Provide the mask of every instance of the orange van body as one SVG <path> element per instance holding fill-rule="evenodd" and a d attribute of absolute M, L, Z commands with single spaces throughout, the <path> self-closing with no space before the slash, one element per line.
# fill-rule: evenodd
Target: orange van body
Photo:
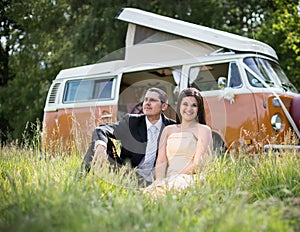
<path fill-rule="evenodd" d="M 83 108 L 73 109 L 61 109 L 56 112 L 48 112 L 44 114 L 43 125 L 42 147 L 43 147 L 45 153 L 49 153 L 65 151 L 78 150 L 78 149 L 82 151 L 87 148 L 88 143 L 90 142 L 90 138 L 95 127 L 103 123 L 113 122 L 117 121 L 117 106 L 100 106 L 98 107 Z"/>

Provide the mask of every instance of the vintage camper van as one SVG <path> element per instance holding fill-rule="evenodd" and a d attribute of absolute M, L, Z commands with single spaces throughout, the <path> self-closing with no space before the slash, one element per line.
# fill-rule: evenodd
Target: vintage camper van
<path fill-rule="evenodd" d="M 204 97 L 207 122 L 213 131 L 215 148 L 223 150 L 243 145 L 251 148 L 262 149 L 288 147 L 299 148 L 297 140 L 300 136 L 300 96 L 281 68 L 275 51 L 268 45 L 252 39 L 162 16 L 136 9 L 123 8 L 115 18 L 128 23 L 128 27 L 124 51 L 124 55 L 122 59 L 67 69 L 60 71 L 50 87 L 44 110 L 42 141 L 44 152 L 52 151 L 58 148 L 69 149 L 78 148 L 83 151 L 87 148 L 93 129 L 99 124 L 109 122 L 115 122 L 127 113 L 142 113 L 141 106 L 142 98 L 147 88 L 154 86 L 164 89 L 169 96 L 169 108 L 166 114 L 170 117 L 175 118 L 175 109 L 178 93 L 183 89 L 190 86 L 198 88 Z M 292 131 L 296 136 L 294 141 L 285 139 Z"/>

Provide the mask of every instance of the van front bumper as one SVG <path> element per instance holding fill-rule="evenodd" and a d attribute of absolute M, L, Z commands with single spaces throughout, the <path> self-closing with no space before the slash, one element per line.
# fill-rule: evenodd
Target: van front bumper
<path fill-rule="evenodd" d="M 275 152 L 288 151 L 286 150 L 290 151 L 295 152 L 300 152 L 300 145 L 287 145 L 271 144 L 267 144 L 269 145 L 264 145 L 264 152 L 268 153 L 270 151 L 277 151 Z M 300 153 L 296 153 L 299 154 L 300 154 Z"/>

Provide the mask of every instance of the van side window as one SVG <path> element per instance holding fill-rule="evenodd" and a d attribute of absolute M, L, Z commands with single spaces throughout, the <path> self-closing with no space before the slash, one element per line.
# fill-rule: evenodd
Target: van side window
<path fill-rule="evenodd" d="M 221 76 L 222 77 L 228 78 L 229 64 L 230 63 L 224 63 L 220 64 L 217 64 L 198 66 L 191 67 L 189 74 L 189 82 L 190 86 L 195 87 L 203 91 L 215 90 L 219 90 L 218 84 L 218 80 Z"/>
<path fill-rule="evenodd" d="M 86 101 L 95 100 L 109 100 L 113 98 L 112 93 L 113 78 L 109 78 L 111 79 L 105 79 L 99 80 L 99 79 L 77 80 L 71 80 L 66 82 L 63 100 L 64 103 L 70 103 Z"/>
<path fill-rule="evenodd" d="M 112 87 L 113 79 L 109 79 L 111 80 L 96 80 L 95 83 L 94 88 L 93 99 L 101 100 L 106 99 L 111 99 L 112 97 L 111 95 L 112 91 Z"/>
<path fill-rule="evenodd" d="M 256 77 L 246 70 L 247 80 L 248 78 L 248 80 L 251 85 L 251 86 L 261 88 L 265 87 L 263 85 Z"/>
<path fill-rule="evenodd" d="M 230 63 L 230 72 L 229 83 L 228 87 L 237 88 L 243 87 L 242 86 L 242 82 L 241 77 L 237 64 L 235 62 L 231 62 L 233 63 Z"/>

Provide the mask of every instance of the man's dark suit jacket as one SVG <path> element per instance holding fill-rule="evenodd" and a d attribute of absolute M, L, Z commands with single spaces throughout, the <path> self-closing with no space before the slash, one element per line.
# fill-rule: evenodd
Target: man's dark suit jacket
<path fill-rule="evenodd" d="M 117 123 L 110 123 L 101 125 L 95 129 L 92 138 L 92 142 L 85 156 L 83 161 L 83 165 L 86 171 L 90 171 L 90 167 L 94 154 L 94 145 L 96 140 L 101 140 L 107 143 L 107 153 L 111 159 L 115 160 L 117 164 L 122 165 L 128 163 L 134 168 L 139 164 L 144 157 L 146 149 L 147 141 L 147 135 L 146 116 L 143 114 L 127 114 L 122 120 Z M 174 120 L 168 118 L 162 114 L 162 127 L 160 133 L 164 127 L 168 125 L 175 124 Z M 121 143 L 121 147 L 120 156 L 117 155 L 115 149 L 114 145 L 111 139 L 119 140 Z"/>

